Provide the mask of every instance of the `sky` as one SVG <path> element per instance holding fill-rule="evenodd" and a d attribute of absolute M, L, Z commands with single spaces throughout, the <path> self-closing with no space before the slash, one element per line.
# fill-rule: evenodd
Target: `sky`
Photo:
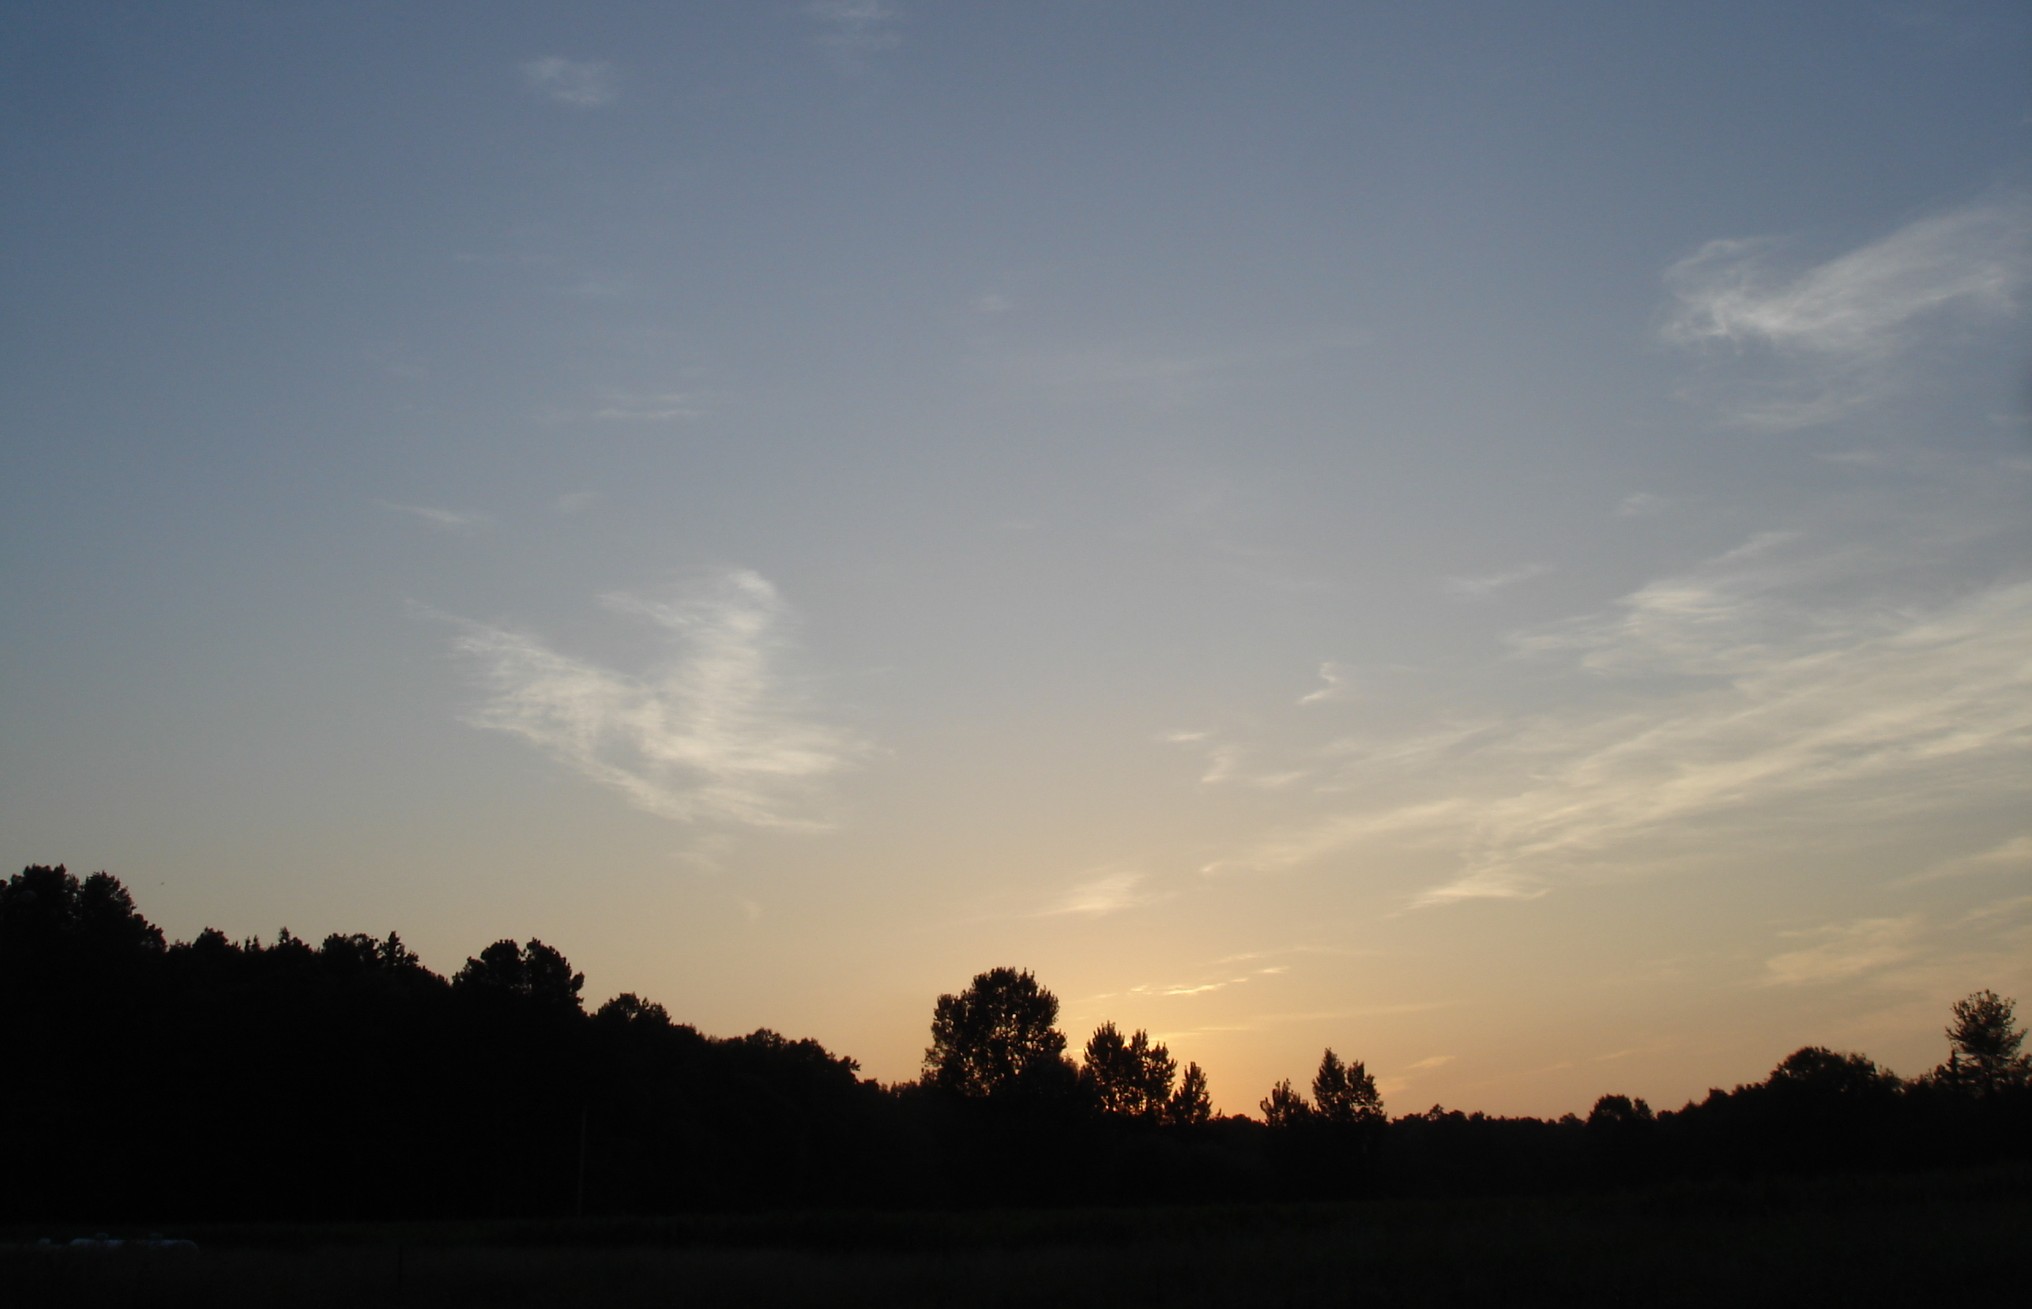
<path fill-rule="evenodd" d="M 1862 1051 L 1907 1076 L 1943 1061 L 1948 1005 L 1982 987 L 2032 1000 L 2032 11 L 2018 3 L 1434 4 L 859 0 L 642 4 L 24 2 L 0 13 L 0 825 L 11 860 L 113 872 L 172 938 L 396 931 L 444 974 L 498 938 L 543 938 L 586 973 L 589 1005 L 632 990 L 709 1033 L 812 1036 L 887 1083 L 917 1074 L 935 998 L 994 966 L 1029 968 L 1057 995 L 1072 1048 L 1109 1020 L 1205 1067 L 1217 1108 L 1249 1113 L 1279 1077 L 1305 1084 L 1326 1046 L 1376 1074 L 1390 1112 L 1580 1113 L 1611 1091 L 1669 1106 L 1763 1076 L 1800 1045 Z"/>

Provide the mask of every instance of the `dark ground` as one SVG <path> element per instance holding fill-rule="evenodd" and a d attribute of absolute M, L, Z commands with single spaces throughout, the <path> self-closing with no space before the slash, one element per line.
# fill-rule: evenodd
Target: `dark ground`
<path fill-rule="evenodd" d="M 2032 1232 L 2032 1170 L 2015 1167 L 1939 1173 L 1707 1183 L 1550 1197 L 1181 1208 L 923 1213 L 810 1213 L 541 1223 L 210 1227 L 166 1232 L 198 1242 L 196 1253 L 128 1249 L 90 1254 L 32 1244 L 91 1232 L 12 1230 L 0 1252 L 0 1302 L 7 1305 L 320 1306 L 976 1305 L 999 1306 L 1573 1304 L 1702 1305 L 1930 1302 L 1972 1293 L 2014 1303 L 2027 1280 L 2025 1237 Z"/>

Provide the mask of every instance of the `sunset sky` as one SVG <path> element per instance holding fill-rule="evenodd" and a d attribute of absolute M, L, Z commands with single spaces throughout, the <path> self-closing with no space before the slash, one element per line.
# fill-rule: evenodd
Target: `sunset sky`
<path fill-rule="evenodd" d="M 1204 1065 L 1217 1108 L 1250 1114 L 1276 1078 L 1306 1082 L 1326 1045 L 1377 1074 L 1388 1106 L 1557 1115 L 1619 1091 L 1671 1108 L 1821 1043 L 1915 1074 L 1942 1060 L 1948 1004 L 1978 987 L 2032 998 L 2032 6 L 1976 2 L 1431 4 L 848 0 L 612 4 L 24 2 L 0 14 L 0 829 L 10 861 L 114 872 L 170 936 L 396 931 L 444 974 L 499 937 L 542 937 L 586 972 L 589 1005 L 634 990 L 715 1036 L 768 1026 L 853 1056 L 884 1082 L 916 1075 L 935 998 L 997 964 L 1031 968 L 1058 996 L 1074 1048 L 1105 1018 Z"/>

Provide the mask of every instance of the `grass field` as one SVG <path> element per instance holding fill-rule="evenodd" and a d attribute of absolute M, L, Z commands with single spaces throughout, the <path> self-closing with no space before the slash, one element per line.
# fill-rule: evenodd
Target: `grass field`
<path fill-rule="evenodd" d="M 200 1242 L 197 1254 L 120 1251 L 89 1255 L 27 1248 L 22 1238 L 74 1232 L 12 1233 L 0 1263 L 0 1303 L 15 1305 L 311 1306 L 1042 1305 L 1068 1306 L 1573 1303 L 1647 1305 L 1883 1303 L 1988 1291 L 2009 1303 L 2028 1280 L 2023 1251 L 2032 1226 L 2032 1172 L 2022 1170 L 1706 1184 L 1592 1195 L 1459 1201 L 1381 1201 L 1330 1205 L 928 1213 L 819 1213 L 481 1225 L 212 1227 L 171 1231 Z"/>

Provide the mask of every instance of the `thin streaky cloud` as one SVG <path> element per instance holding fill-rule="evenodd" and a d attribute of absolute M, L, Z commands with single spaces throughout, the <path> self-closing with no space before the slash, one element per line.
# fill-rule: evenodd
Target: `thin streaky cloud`
<path fill-rule="evenodd" d="M 1204 876 L 1216 877 L 1242 873 L 1275 873 L 1311 865 L 1322 859 L 1368 841 L 1403 835 L 1447 830 L 1473 809 L 1472 802 L 1464 798 L 1444 798 L 1376 812 L 1337 814 L 1313 823 L 1276 831 L 1238 854 L 1209 862 L 1199 869 Z"/>
<path fill-rule="evenodd" d="M 900 47 L 903 38 L 899 27 L 904 14 L 901 8 L 884 0 L 814 0 L 804 6 L 803 13 L 813 22 L 815 39 L 843 76 L 856 79 L 867 74 L 871 56 Z"/>
<path fill-rule="evenodd" d="M 1634 492 L 1624 497 L 1618 504 L 1614 512 L 1615 516 L 1621 518 L 1635 518 L 1656 516 L 1666 507 L 1667 502 L 1665 498 L 1656 494 L 1647 492 Z"/>
<path fill-rule="evenodd" d="M 1341 701 L 1353 698 L 1355 693 L 1352 683 L 1354 670 L 1346 665 L 1331 661 L 1320 663 L 1317 676 L 1325 684 L 1298 698 L 1297 704 L 1308 705 Z"/>
<path fill-rule="evenodd" d="M 1131 987 L 1128 994 L 1166 998 L 1190 998 L 1223 990 L 1232 986 L 1245 984 L 1251 979 L 1247 977 L 1235 977 L 1195 983 L 1141 984 Z"/>
<path fill-rule="evenodd" d="M 1139 871 L 1112 871 L 1075 886 L 1042 912 L 1041 916 L 1102 917 L 1150 903 L 1158 897 L 1143 888 L 1147 875 Z"/>
<path fill-rule="evenodd" d="M 595 393 L 589 404 L 581 406 L 550 406 L 533 415 L 537 420 L 546 423 L 568 423 L 585 422 L 638 424 L 685 423 L 704 417 L 709 411 L 707 404 L 693 393 L 678 391 L 641 392 L 606 390 Z"/>
<path fill-rule="evenodd" d="M 646 393 L 610 393 L 589 415 L 596 420 L 626 422 L 659 422 L 686 421 L 702 417 L 706 411 L 688 394 L 680 392 Z"/>
<path fill-rule="evenodd" d="M 1347 738 L 1307 754 L 1334 767 L 1314 793 L 1325 812 L 1273 830 L 1202 868 L 1209 875 L 1329 868 L 1390 862 L 1444 871 L 1406 903 L 1416 909 L 1478 899 L 1529 899 L 1563 887 L 1695 866 L 1725 829 L 1785 848 L 1813 821 L 1857 825 L 1948 813 L 2032 792 L 2032 701 L 2024 652 L 2032 647 L 2032 579 L 2007 574 L 1947 596 L 1885 576 L 1897 549 L 1768 532 L 1701 565 L 1642 585 L 1605 613 L 1516 632 L 1509 645 L 1522 658 L 1554 664 L 1530 676 L 1573 678 L 1575 698 L 1527 715 L 1464 725 L 1445 732 Z"/>
<path fill-rule="evenodd" d="M 1789 806 L 1802 813 L 1821 805 L 1932 811 L 2032 787 L 2024 746 L 2032 733 L 2023 651 L 2032 647 L 2032 582 L 2004 582 L 1924 611 L 1870 604 L 1802 615 L 1757 592 L 1774 584 L 1767 579 L 1737 589 L 1726 577 L 1694 578 L 1637 593 L 1580 659 L 1581 667 L 1613 675 L 1709 678 L 1640 717 L 1544 721 L 1514 734 L 1505 747 L 1539 782 L 1485 804 L 1466 846 L 1465 868 L 1457 879 L 1420 897 L 1421 905 L 1478 897 L 1535 894 L 1567 873 L 1728 818 L 1749 822 Z"/>
<path fill-rule="evenodd" d="M 491 522 L 490 516 L 478 512 L 453 510 L 448 508 L 384 501 L 375 502 L 380 508 L 412 516 L 437 529 L 449 532 L 467 532 Z"/>
<path fill-rule="evenodd" d="M 732 570 L 667 600 L 619 593 L 601 597 L 606 608 L 650 623 L 669 647 L 669 655 L 639 675 L 619 672 L 552 649 L 531 634 L 465 621 L 454 650 L 476 667 L 490 697 L 466 718 L 470 725 L 517 736 L 579 774 L 620 793 L 639 809 L 681 822 L 719 821 L 764 828 L 817 829 L 828 825 L 815 811 L 818 783 L 858 761 L 866 747 L 848 735 L 813 718 L 776 667 L 786 648 L 787 607 L 767 580 L 748 570 Z"/>
<path fill-rule="evenodd" d="M 547 56 L 525 62 L 521 67 L 526 87 L 532 92 L 558 104 L 580 110 L 604 107 L 615 102 L 619 95 L 618 77 L 611 64 L 599 61 L 579 61 L 556 56 Z"/>
<path fill-rule="evenodd" d="M 2032 876 L 2032 832 L 2015 836 L 1987 850 L 1938 862 L 1899 881 L 1894 885 L 1907 886 L 1950 879 L 2013 873 Z"/>
<path fill-rule="evenodd" d="M 1490 574 L 1475 576 L 1454 576 L 1443 580 L 1443 588 L 1452 594 L 1474 598 L 1486 596 L 1498 590 L 1545 575 L 1553 571 L 1552 565 L 1541 563 L 1530 563 Z"/>
<path fill-rule="evenodd" d="M 1947 330 L 2011 317 L 2032 274 L 2032 199 L 2015 195 L 1918 220 L 1879 240 L 1802 271 L 1788 273 L 1777 266 L 1783 246 L 1769 239 L 1714 240 L 1667 269 L 1664 280 L 1674 302 L 1660 330 L 1668 343 L 1772 370 L 1731 375 L 1721 405 L 1729 420 L 1745 427 L 1784 430 L 1820 425 L 1881 399 L 1902 381 L 1896 366 L 1925 340 Z"/>
<path fill-rule="evenodd" d="M 1916 914 L 1892 918 L 1868 918 L 1811 929 L 1781 933 L 1781 937 L 1803 943 L 1768 958 L 1765 967 L 1765 980 L 1768 985 L 1792 986 L 1850 982 L 1901 963 L 1914 955 L 1920 922 Z"/>
<path fill-rule="evenodd" d="M 1264 771 L 1244 769 L 1250 751 L 1243 747 L 1231 744 L 1219 744 L 1207 751 L 1207 763 L 1200 780 L 1203 785 L 1213 786 L 1232 783 L 1263 790 L 1281 790 L 1309 776 L 1308 769 L 1291 769 Z"/>

